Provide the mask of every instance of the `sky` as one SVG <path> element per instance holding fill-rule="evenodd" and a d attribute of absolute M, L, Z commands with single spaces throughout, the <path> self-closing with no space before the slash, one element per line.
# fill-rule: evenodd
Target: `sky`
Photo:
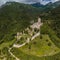
<path fill-rule="evenodd" d="M 8 1 L 14 1 L 22 3 L 29 4 L 39 2 L 42 4 L 46 4 L 50 2 L 55 2 L 60 0 L 0 0 L 0 5 L 1 5 L 7 2 Z"/>

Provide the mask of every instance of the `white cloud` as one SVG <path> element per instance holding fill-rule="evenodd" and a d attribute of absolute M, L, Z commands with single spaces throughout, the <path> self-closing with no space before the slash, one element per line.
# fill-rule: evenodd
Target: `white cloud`
<path fill-rule="evenodd" d="M 0 5 L 1 5 L 7 2 L 8 1 L 14 1 L 24 3 L 29 3 L 40 2 L 43 4 L 45 4 L 49 2 L 50 0 L 0 0 Z M 51 0 L 53 2 L 59 1 L 57 0 Z"/>

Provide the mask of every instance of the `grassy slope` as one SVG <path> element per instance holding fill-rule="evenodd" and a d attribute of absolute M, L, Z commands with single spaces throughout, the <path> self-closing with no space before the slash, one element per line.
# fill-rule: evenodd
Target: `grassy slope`
<path fill-rule="evenodd" d="M 58 38 L 56 32 L 49 26 L 47 26 L 49 25 L 45 23 L 41 28 L 41 34 L 48 34 L 50 38 L 52 41 L 52 43 L 53 41 L 55 45 L 60 48 L 60 38 Z"/>
<path fill-rule="evenodd" d="M 39 57 L 31 55 L 28 55 L 24 53 L 21 51 L 20 50 L 20 49 L 13 48 L 13 50 L 12 51 L 14 55 L 15 53 L 15 57 L 16 56 L 22 60 L 60 60 L 60 53 L 57 54 L 52 56 L 43 57 Z"/>
<path fill-rule="evenodd" d="M 39 57 L 43 56 L 47 55 L 45 56 L 53 55 L 60 51 L 59 48 L 58 49 L 56 45 L 54 45 L 54 44 L 50 39 L 48 35 L 42 35 L 42 39 L 39 38 L 41 37 L 38 37 L 32 41 L 30 42 L 32 43 L 28 44 L 25 46 L 19 49 L 22 51 L 26 54 L 31 55 L 39 56 Z M 47 46 L 50 44 L 51 44 L 51 46 Z M 29 48 L 30 46 L 30 50 Z M 46 41 L 47 40 L 49 41 Z M 55 51 L 56 51 L 56 52 L 55 53 Z"/>
<path fill-rule="evenodd" d="M 16 49 L 16 51 L 14 51 L 15 48 L 13 49 L 13 52 L 17 57 L 22 58 L 22 60 L 28 60 L 29 59 L 29 60 L 60 60 L 60 54 L 59 51 L 60 51 L 60 48 L 57 47 L 60 47 L 60 44 L 58 42 L 60 42 L 60 39 L 56 36 L 56 33 L 53 30 L 51 30 L 51 28 L 47 24 L 45 24 L 41 27 L 41 34 L 44 34 L 42 35 L 43 38 L 41 40 L 40 37 L 38 37 L 33 41 L 31 43 L 19 49 Z M 20 52 L 18 56 L 16 51 L 19 51 Z M 46 57 L 43 57 L 44 54 L 48 55 Z M 51 46 L 48 46 L 48 43 L 51 43 Z M 22 57 L 21 57 L 21 54 L 20 53 L 22 53 Z M 29 49 L 29 45 L 31 48 Z M 24 56 L 26 57 L 23 59 Z M 47 42 L 46 40 L 48 40 Z M 48 56 L 50 54 L 50 56 Z M 51 53 L 51 52 L 53 52 Z M 54 53 L 52 54 L 52 53 Z M 53 41 L 53 42 L 52 42 Z M 41 57 L 42 56 L 42 57 Z"/>

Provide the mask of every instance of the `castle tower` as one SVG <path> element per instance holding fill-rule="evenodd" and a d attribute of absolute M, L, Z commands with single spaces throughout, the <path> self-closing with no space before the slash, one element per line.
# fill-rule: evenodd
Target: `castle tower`
<path fill-rule="evenodd" d="M 41 18 L 38 18 L 38 23 L 41 23 Z"/>

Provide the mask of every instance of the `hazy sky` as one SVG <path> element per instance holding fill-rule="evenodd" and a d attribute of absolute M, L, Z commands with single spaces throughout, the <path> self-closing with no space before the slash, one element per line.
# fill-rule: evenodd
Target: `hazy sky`
<path fill-rule="evenodd" d="M 57 0 L 0 0 L 0 5 L 1 5 L 7 2 L 8 1 L 14 1 L 24 3 L 30 3 L 41 2 L 43 4 L 45 4 L 51 1 L 54 2 L 59 1 Z"/>

